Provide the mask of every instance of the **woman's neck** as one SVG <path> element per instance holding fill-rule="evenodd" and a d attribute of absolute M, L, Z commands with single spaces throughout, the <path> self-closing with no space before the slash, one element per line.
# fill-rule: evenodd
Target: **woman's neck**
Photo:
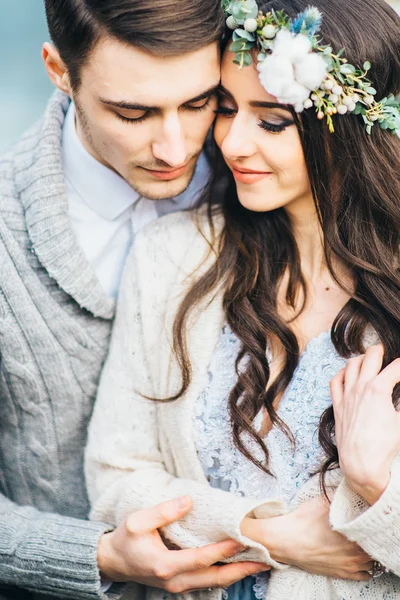
<path fill-rule="evenodd" d="M 313 199 L 311 197 L 300 200 L 294 205 L 287 208 L 286 211 L 291 222 L 292 230 L 299 252 L 302 271 L 304 276 L 310 283 L 320 280 L 324 273 L 327 273 L 328 269 L 326 262 L 323 243 L 323 234 L 318 217 Z"/>

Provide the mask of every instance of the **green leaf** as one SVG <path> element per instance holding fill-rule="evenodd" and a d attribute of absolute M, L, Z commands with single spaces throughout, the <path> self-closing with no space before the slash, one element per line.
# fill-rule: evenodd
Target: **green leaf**
<path fill-rule="evenodd" d="M 354 74 L 356 71 L 355 67 L 353 65 L 345 63 L 346 64 L 342 64 L 339 68 L 341 73 L 346 75 L 350 74 Z"/>
<path fill-rule="evenodd" d="M 377 93 L 376 89 L 372 87 L 368 87 L 366 91 L 367 91 L 367 93 L 371 95 L 375 95 Z"/>
<path fill-rule="evenodd" d="M 242 39 L 235 41 L 230 45 L 229 50 L 232 52 L 240 52 L 247 51 L 251 50 L 254 46 L 255 45 L 251 43 L 246 40 L 240 40 Z"/>
<path fill-rule="evenodd" d="M 372 129 L 372 124 L 368 124 L 366 128 L 367 134 L 371 135 Z"/>
<path fill-rule="evenodd" d="M 337 57 L 341 57 L 345 50 L 345 48 L 343 48 L 337 53 Z"/>
<path fill-rule="evenodd" d="M 363 66 L 363 67 L 365 71 L 369 71 L 371 68 L 371 63 L 368 61 L 366 61 Z"/>
<path fill-rule="evenodd" d="M 233 34 L 233 40 L 237 42 L 238 38 L 245 39 L 251 42 L 255 42 L 256 40 L 254 34 L 247 31 L 243 29 L 236 29 Z"/>
<path fill-rule="evenodd" d="M 326 63 L 329 72 L 330 72 L 334 69 L 335 65 L 334 61 L 331 56 L 323 55 L 323 58 Z"/>
<path fill-rule="evenodd" d="M 324 49 L 323 53 L 326 57 L 327 54 L 328 56 L 332 54 L 333 50 L 332 47 L 329 46 Z"/>

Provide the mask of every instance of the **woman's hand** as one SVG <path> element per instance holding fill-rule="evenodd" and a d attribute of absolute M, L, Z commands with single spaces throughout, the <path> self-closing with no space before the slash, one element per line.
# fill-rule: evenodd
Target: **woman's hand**
<path fill-rule="evenodd" d="M 372 576 L 366 572 L 373 568 L 373 561 L 361 548 L 340 534 L 332 531 L 329 522 L 329 502 L 323 497 L 318 497 L 303 504 L 292 512 L 282 516 L 266 519 L 259 519 L 245 518 L 242 523 L 241 530 L 243 535 L 265 546 L 274 560 L 286 564 L 296 566 L 310 573 L 344 579 L 359 580 L 369 580 Z"/>
<path fill-rule="evenodd" d="M 381 371 L 383 358 L 383 347 L 379 345 L 370 348 L 364 356 L 349 360 L 346 367 L 331 381 L 331 393 L 335 418 L 335 430 L 340 466 L 349 486 L 371 505 L 379 499 L 389 483 L 391 464 L 400 451 L 400 413 L 396 412 L 392 402 L 393 387 L 400 381 L 400 358 L 394 361 Z"/>

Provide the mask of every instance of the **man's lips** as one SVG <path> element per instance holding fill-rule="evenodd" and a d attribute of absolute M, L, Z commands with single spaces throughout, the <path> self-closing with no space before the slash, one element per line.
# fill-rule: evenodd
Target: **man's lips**
<path fill-rule="evenodd" d="M 235 165 L 231 165 L 232 172 L 234 177 L 236 181 L 243 183 L 249 184 L 257 182 L 272 174 L 271 172 L 259 171 L 248 169 Z"/>
<path fill-rule="evenodd" d="M 189 165 L 186 164 L 178 168 L 167 170 L 159 170 L 143 169 L 153 177 L 157 179 L 167 181 L 176 179 L 183 175 Z"/>

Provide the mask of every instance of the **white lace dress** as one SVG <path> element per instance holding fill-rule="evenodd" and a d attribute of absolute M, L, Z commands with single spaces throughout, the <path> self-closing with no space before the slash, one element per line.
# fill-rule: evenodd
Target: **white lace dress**
<path fill-rule="evenodd" d="M 279 406 L 278 415 L 289 426 L 296 443 L 294 448 L 288 437 L 277 428 L 273 428 L 266 437 L 273 477 L 262 472 L 242 455 L 234 446 L 227 403 L 229 394 L 236 381 L 235 362 L 239 351 L 240 343 L 229 327 L 225 326 L 209 367 L 204 387 L 197 401 L 193 418 L 193 425 L 197 451 L 205 473 L 211 486 L 247 497 L 282 497 L 289 505 L 293 500 L 297 491 L 319 467 L 321 460 L 321 449 L 318 442 L 318 425 L 321 414 L 331 404 L 329 386 L 330 379 L 344 366 L 346 361 L 338 355 L 332 343 L 329 333 L 323 333 L 310 341 L 302 355 L 292 380 Z M 255 578 L 249 577 L 228 589 L 226 597 L 230 600 L 245 600 L 264 599 L 267 593 L 267 575 L 263 574 Z M 262 460 L 263 454 L 249 437 L 246 442 L 253 454 Z M 261 425 L 261 412 L 256 422 L 256 427 Z"/>

